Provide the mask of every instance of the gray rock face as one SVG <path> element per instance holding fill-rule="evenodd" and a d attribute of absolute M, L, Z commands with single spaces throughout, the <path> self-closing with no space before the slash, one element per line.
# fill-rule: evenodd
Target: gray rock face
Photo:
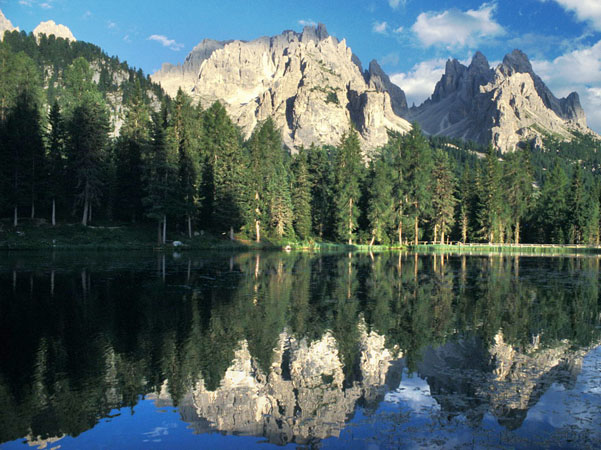
<path fill-rule="evenodd" d="M 37 37 L 42 34 L 49 36 L 53 35 L 58 38 L 63 38 L 75 42 L 76 40 L 69 28 L 64 25 L 60 24 L 56 24 L 53 20 L 48 20 L 50 21 L 42 22 L 33 30 L 33 34 Z"/>
<path fill-rule="evenodd" d="M 325 26 L 321 24 L 316 27 L 305 27 L 302 33 L 287 30 L 277 36 L 260 38 L 249 42 L 239 41 L 222 42 L 204 41 L 192 52 L 182 66 L 165 66 L 151 78 L 159 82 L 169 95 L 174 95 L 180 87 L 205 108 L 217 100 L 223 103 L 232 118 L 248 137 L 258 123 L 271 116 L 282 132 L 283 142 L 292 149 L 313 144 L 337 145 L 352 122 L 359 132 L 365 151 L 387 143 L 387 129 L 405 132 L 410 129 L 410 124 L 395 113 L 394 108 L 402 109 L 404 94 L 393 87 L 393 100 L 386 87 L 391 82 L 381 71 L 373 70 L 372 84 L 365 80 L 360 63 L 345 42 L 328 35 Z"/>
<path fill-rule="evenodd" d="M 475 54 L 468 68 L 456 60 L 448 60 L 443 78 L 436 85 L 433 95 L 419 107 L 411 108 L 406 116 L 409 120 L 418 122 L 426 133 L 472 140 L 484 145 L 492 142 L 495 147 L 503 151 L 512 151 L 522 141 L 541 142 L 543 136 L 552 136 L 571 140 L 574 131 L 591 133 L 586 124 L 586 118 L 580 104 L 578 94 L 574 93 L 563 99 L 557 99 L 540 78 L 533 71 L 531 63 L 523 52 L 516 50 L 504 57 L 503 63 L 493 70 L 484 56 L 479 51 Z"/>
<path fill-rule="evenodd" d="M 7 31 L 12 31 L 17 30 L 18 32 L 18 28 L 14 27 L 10 21 L 6 18 L 1 10 L 0 11 L 0 41 L 2 41 L 5 33 Z"/>
<path fill-rule="evenodd" d="M 405 116 L 408 112 L 408 107 L 406 97 L 404 91 L 399 87 L 391 82 L 389 77 L 380 67 L 376 60 L 372 60 L 369 66 L 369 69 L 366 75 L 366 78 L 370 88 L 374 89 L 378 92 L 386 92 L 389 94 L 393 111 L 400 116 Z"/>

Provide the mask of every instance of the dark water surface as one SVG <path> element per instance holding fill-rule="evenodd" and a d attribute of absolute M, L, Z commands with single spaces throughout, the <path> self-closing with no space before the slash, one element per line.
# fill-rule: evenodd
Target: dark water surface
<path fill-rule="evenodd" d="M 399 253 L 324 255 L 273 253 L 221 254 L 200 253 L 167 255 L 126 253 L 0 253 L 0 445 L 4 448 L 244 448 L 282 446 L 309 448 L 601 448 L 601 336 L 600 259 L 593 257 L 564 257 L 421 255 Z"/>

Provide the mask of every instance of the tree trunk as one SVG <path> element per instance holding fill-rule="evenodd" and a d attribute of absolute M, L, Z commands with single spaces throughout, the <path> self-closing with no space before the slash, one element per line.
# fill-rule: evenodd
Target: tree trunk
<path fill-rule="evenodd" d="M 444 221 L 442 225 L 441 224 L 441 229 L 440 244 L 443 245 L 445 244 L 445 231 L 444 233 L 445 226 Z"/>
<path fill-rule="evenodd" d="M 160 246 L 162 242 L 161 235 L 162 225 L 162 221 L 160 220 L 158 220 L 157 238 L 157 242 Z"/>
<path fill-rule="evenodd" d="M 166 244 L 166 234 L 167 222 L 166 215 L 164 215 L 163 218 L 163 228 L 162 243 L 165 244 Z"/>
<path fill-rule="evenodd" d="M 31 209 L 31 219 L 34 219 L 35 217 L 35 202 L 32 198 Z"/>
<path fill-rule="evenodd" d="M 230 231 L 229 233 L 231 242 L 232 241 L 234 241 L 234 231 L 233 227 L 230 227 Z"/>
<path fill-rule="evenodd" d="M 402 230 L 402 221 L 400 218 L 399 221 L 398 232 L 399 246 L 401 246 L 403 245 L 402 240 L 403 235 Z"/>
<path fill-rule="evenodd" d="M 352 245 L 352 216 L 353 200 L 354 199 L 350 198 L 349 203 L 349 216 L 348 231 L 349 237 L 348 244 L 351 245 Z"/>
<path fill-rule="evenodd" d="M 88 223 L 91 223 L 92 221 L 92 209 L 93 205 L 90 201 L 88 211 Z"/>
<path fill-rule="evenodd" d="M 192 238 L 192 222 L 191 217 L 189 214 L 187 219 L 188 225 L 188 234 L 189 238 Z"/>
<path fill-rule="evenodd" d="M 433 241 L 435 245 L 436 244 L 438 235 L 438 224 L 435 224 L 434 229 L 434 237 Z"/>
<path fill-rule="evenodd" d="M 515 244 L 518 245 L 519 245 L 520 239 L 520 221 L 518 220 L 516 221 L 515 232 Z"/>
<path fill-rule="evenodd" d="M 415 244 L 416 246 L 419 245 L 419 235 L 418 230 L 419 232 L 418 225 L 418 217 L 416 214 L 414 222 L 415 236 Z"/>
<path fill-rule="evenodd" d="M 55 226 L 56 224 L 56 203 L 55 198 L 53 198 L 52 203 L 52 226 Z"/>
<path fill-rule="evenodd" d="M 462 220 L 462 240 L 464 244 L 466 243 L 467 239 L 467 225 L 468 221 L 466 216 L 464 216 Z"/>
<path fill-rule="evenodd" d="M 87 191 L 86 194 L 84 196 L 84 207 L 82 219 L 82 225 L 87 226 L 88 220 L 88 210 L 89 206 L 88 202 Z"/>
<path fill-rule="evenodd" d="M 255 220 L 255 224 L 256 238 L 256 242 L 259 243 L 260 241 L 260 222 L 259 220 Z"/>
<path fill-rule="evenodd" d="M 18 207 L 16 204 L 14 207 L 14 211 L 13 226 L 16 227 L 18 226 Z"/>
<path fill-rule="evenodd" d="M 372 236 L 371 240 L 369 244 L 370 247 L 373 246 L 375 239 L 375 234 L 376 233 L 372 234 Z"/>

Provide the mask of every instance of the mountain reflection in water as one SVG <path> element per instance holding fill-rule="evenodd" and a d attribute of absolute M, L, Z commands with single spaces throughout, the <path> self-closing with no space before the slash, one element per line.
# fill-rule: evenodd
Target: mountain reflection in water
<path fill-rule="evenodd" d="M 130 254 L 5 254 L 0 260 L 0 442 L 77 449 L 95 427 L 106 436 L 116 431 L 125 411 L 143 411 L 150 400 L 157 411 L 174 410 L 196 436 L 197 441 L 214 434 L 257 437 L 252 442 L 317 446 L 362 446 L 371 441 L 384 448 L 402 445 L 453 446 L 467 432 L 471 443 L 519 447 L 586 447 L 600 444 L 601 401 L 601 374 L 597 365 L 582 372 L 582 362 L 598 354 L 601 338 L 599 288 L 600 262 L 598 258 L 419 255 L 398 253 L 321 255 L 270 252 L 229 255 L 201 254 L 162 255 Z M 136 447 L 145 414 L 130 431 L 132 442 L 120 441 L 119 445 Z M 541 412 L 548 398 L 563 398 L 568 405 L 562 414 L 556 404 Z M 193 444 L 180 428 L 171 431 L 180 447 Z M 414 427 L 426 425 L 432 431 L 423 434 Z M 578 398 L 565 396 L 577 388 Z M 91 444 L 102 446 L 99 438 Z"/>

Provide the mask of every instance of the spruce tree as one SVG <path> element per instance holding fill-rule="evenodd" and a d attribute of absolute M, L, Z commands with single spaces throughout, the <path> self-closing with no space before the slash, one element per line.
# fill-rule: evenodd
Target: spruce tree
<path fill-rule="evenodd" d="M 308 170 L 311 188 L 311 200 L 312 222 L 313 234 L 321 239 L 328 238 L 334 239 L 333 228 L 333 224 L 332 205 L 334 201 L 334 174 L 332 153 L 329 149 L 312 145 L 307 151 L 307 158 Z"/>
<path fill-rule="evenodd" d="M 586 242 L 589 225 L 591 200 L 586 188 L 582 168 L 577 164 L 573 174 L 567 201 L 567 212 L 568 234 L 570 243 L 577 244 L 582 244 Z"/>
<path fill-rule="evenodd" d="M 478 219 L 481 236 L 490 243 L 496 242 L 503 243 L 504 239 L 506 207 L 506 203 L 503 197 L 502 181 L 503 179 L 503 170 L 493 147 L 490 145 L 483 168 L 478 181 Z"/>
<path fill-rule="evenodd" d="M 433 233 L 433 241 L 437 242 L 438 233 L 440 233 L 440 244 L 445 244 L 445 237 L 449 232 L 454 223 L 455 217 L 455 206 L 457 201 L 455 195 L 455 177 L 447 154 L 438 148 L 434 155 L 434 165 L 432 175 L 433 181 L 432 206 L 432 223 L 434 228 Z"/>
<path fill-rule="evenodd" d="M 49 129 L 47 135 L 47 146 L 48 192 L 51 199 L 51 222 L 54 227 L 56 224 L 56 203 L 64 196 L 66 180 L 65 181 L 66 159 L 65 148 L 66 132 L 65 125 L 58 102 L 54 101 L 48 116 L 48 121 Z"/>
<path fill-rule="evenodd" d="M 312 221 L 311 212 L 311 187 L 307 165 L 307 152 L 302 148 L 292 163 L 292 171 L 294 179 L 292 193 L 292 199 L 294 215 L 293 223 L 296 234 L 300 239 L 305 240 L 309 238 L 311 234 Z"/>
<path fill-rule="evenodd" d="M 521 225 L 531 204 L 533 178 L 529 158 L 529 149 L 518 148 L 515 152 L 508 154 L 506 158 L 506 167 L 504 180 L 504 184 L 510 215 L 514 230 L 514 243 L 520 244 Z"/>
<path fill-rule="evenodd" d="M 460 179 L 458 191 L 458 200 L 459 204 L 458 213 L 459 235 L 461 240 L 464 244 L 471 238 L 471 234 L 476 222 L 477 200 L 475 189 L 476 182 L 473 176 L 473 173 L 468 164 L 466 163 Z"/>
<path fill-rule="evenodd" d="M 538 202 L 537 210 L 537 214 L 541 239 L 545 243 L 562 244 L 566 243 L 567 235 L 567 205 L 568 179 L 565 172 L 557 160 L 552 170 L 545 179 Z"/>
<path fill-rule="evenodd" d="M 391 167 L 382 158 L 378 158 L 371 164 L 370 171 L 368 189 L 368 194 L 367 217 L 371 234 L 370 245 L 372 245 L 376 242 L 383 244 L 389 243 L 389 230 L 392 226 L 394 209 L 394 199 L 392 195 L 393 189 L 393 179 Z"/>
<path fill-rule="evenodd" d="M 351 246 L 356 235 L 357 221 L 360 212 L 358 205 L 361 193 L 360 188 L 360 182 L 363 170 L 363 165 L 361 159 L 361 151 L 358 133 L 352 128 L 344 134 L 336 153 L 335 164 L 335 202 L 334 209 L 337 237 L 342 241 L 347 241 Z"/>

